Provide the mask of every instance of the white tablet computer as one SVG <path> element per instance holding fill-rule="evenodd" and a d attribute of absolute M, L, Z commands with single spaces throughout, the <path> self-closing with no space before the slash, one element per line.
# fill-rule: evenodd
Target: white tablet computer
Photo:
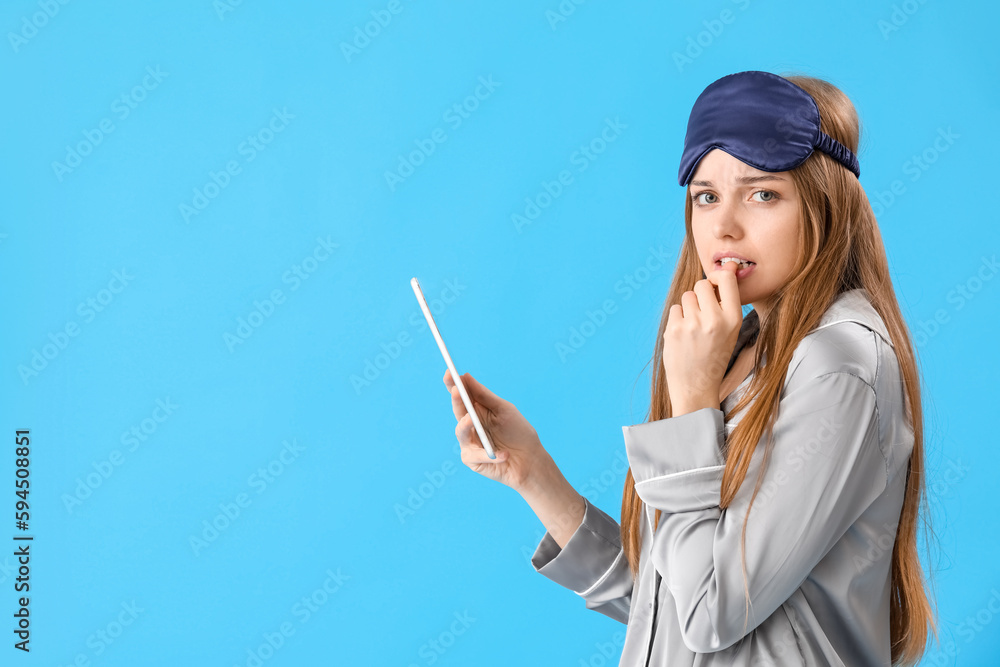
<path fill-rule="evenodd" d="M 481 423 L 472 401 L 452 360 L 434 320 L 416 277 L 412 277 L 411 286 L 418 301 L 443 357 L 446 362 L 454 382 L 458 389 L 464 404 L 471 417 L 477 433 L 488 455 L 492 459 L 496 458 L 492 445 Z"/>

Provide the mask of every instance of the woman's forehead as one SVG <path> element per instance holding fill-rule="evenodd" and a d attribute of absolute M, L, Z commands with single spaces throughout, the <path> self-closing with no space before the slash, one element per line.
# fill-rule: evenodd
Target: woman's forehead
<path fill-rule="evenodd" d="M 786 172 L 770 172 L 758 169 L 736 158 L 719 148 L 713 148 L 700 159 L 693 175 L 692 185 L 695 180 L 700 181 L 719 179 L 740 183 L 745 182 L 750 179 L 787 180 Z"/>

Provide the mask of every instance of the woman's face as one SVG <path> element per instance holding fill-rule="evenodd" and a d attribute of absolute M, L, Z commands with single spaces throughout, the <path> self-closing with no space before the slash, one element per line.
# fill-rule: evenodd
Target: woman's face
<path fill-rule="evenodd" d="M 724 257 L 732 253 L 756 263 L 748 271 L 740 270 L 737 280 L 742 304 L 752 303 L 760 316 L 767 315 L 768 298 L 791 278 L 801 232 L 798 192 L 788 172 L 765 172 L 750 166 L 719 149 L 713 149 L 700 160 L 689 187 L 692 200 L 692 233 L 704 274 L 723 267 L 714 261 L 720 252 Z"/>

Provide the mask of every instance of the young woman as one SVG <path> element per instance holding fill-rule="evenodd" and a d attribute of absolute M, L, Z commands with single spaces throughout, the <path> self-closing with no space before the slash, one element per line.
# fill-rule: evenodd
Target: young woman
<path fill-rule="evenodd" d="M 929 625 L 937 633 L 916 546 L 917 520 L 924 491 L 921 400 L 915 354 L 894 293 L 876 220 L 858 177 L 859 120 L 851 102 L 837 87 L 816 78 L 751 71 L 726 76 L 706 87 L 691 111 L 678 180 L 688 193 L 685 209 L 686 234 L 656 337 L 650 410 L 645 423 L 622 427 L 629 467 L 625 481 L 620 524 L 571 488 L 520 411 L 467 374 L 463 378 L 498 452 L 495 461 L 486 455 L 448 372 L 443 379 L 452 397 L 462 461 L 474 471 L 512 487 L 524 497 L 547 529 L 531 560 L 536 571 L 583 597 L 586 607 L 628 624 L 621 665 L 716 665 L 851 666 L 916 665 L 925 649 Z M 741 304 L 754 309 L 743 318 Z"/>

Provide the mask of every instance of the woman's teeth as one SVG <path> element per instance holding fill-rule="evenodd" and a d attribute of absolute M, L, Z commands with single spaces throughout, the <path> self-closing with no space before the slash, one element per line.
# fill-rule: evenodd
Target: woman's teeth
<path fill-rule="evenodd" d="M 727 258 L 723 258 L 718 262 L 720 266 L 725 266 L 726 262 L 732 261 L 737 263 L 740 269 L 745 268 L 754 262 L 745 261 L 734 258 L 725 257 Z"/>

